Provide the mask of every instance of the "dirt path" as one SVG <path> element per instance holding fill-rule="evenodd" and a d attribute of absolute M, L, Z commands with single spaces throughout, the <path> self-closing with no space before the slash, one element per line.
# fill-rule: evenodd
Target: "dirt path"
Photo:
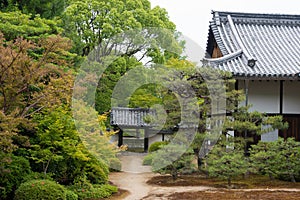
<path fill-rule="evenodd" d="M 120 188 L 124 189 L 129 191 L 131 193 L 124 199 L 127 200 L 139 200 L 148 195 L 148 194 L 152 189 L 152 187 L 146 184 L 146 181 L 150 178 L 155 175 L 155 174 L 151 172 L 151 168 L 148 166 L 143 166 L 142 163 L 143 158 L 146 154 L 134 153 L 125 153 L 127 154 L 123 154 L 120 158 L 122 163 L 122 172 L 111 173 L 109 176 L 110 181 L 116 185 Z"/>
<path fill-rule="evenodd" d="M 192 191 L 198 191 L 205 190 L 213 188 L 198 186 L 194 187 L 169 187 L 153 186 L 146 183 L 151 177 L 159 175 L 155 173 L 151 172 L 151 168 L 148 166 L 143 166 L 142 161 L 145 154 L 131 153 L 125 153 L 120 158 L 122 162 L 122 172 L 111 173 L 109 177 L 110 181 L 119 187 L 123 189 L 128 190 L 130 194 L 123 200 L 139 200 L 143 199 L 147 200 L 156 199 L 159 197 L 159 199 L 168 199 L 164 197 L 175 192 Z"/>
<path fill-rule="evenodd" d="M 147 166 L 143 166 L 142 163 L 143 157 L 147 154 L 124 153 L 120 158 L 122 162 L 122 172 L 116 172 L 110 174 L 109 178 L 112 183 L 125 190 L 129 191 L 128 195 L 124 197 L 116 199 L 111 199 L 114 200 L 157 200 L 155 199 L 163 200 L 167 200 L 169 195 L 176 193 L 186 192 L 213 191 L 218 191 L 218 189 L 216 188 L 201 186 L 190 186 L 164 187 L 160 186 L 148 185 L 146 182 L 151 178 L 160 175 L 155 173 L 151 172 L 151 168 Z M 300 192 L 300 189 L 286 189 L 280 188 L 278 189 L 236 189 L 233 191 L 273 191 Z M 222 190 L 226 191 L 225 189 Z"/>

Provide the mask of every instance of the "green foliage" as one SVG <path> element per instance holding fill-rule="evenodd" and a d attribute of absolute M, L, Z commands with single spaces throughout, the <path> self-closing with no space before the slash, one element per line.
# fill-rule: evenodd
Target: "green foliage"
<path fill-rule="evenodd" d="M 154 154 L 152 153 L 148 153 L 143 159 L 143 165 L 152 165 L 153 157 L 154 159 Z"/>
<path fill-rule="evenodd" d="M 50 36 L 46 38 L 42 38 L 36 43 L 20 38 L 7 42 L 1 33 L 0 35 L 0 50 L 3 56 L 1 56 L 0 61 L 2 64 L 0 68 L 1 79 L 3 80 L 3 84 L 0 84 L 0 107 L 5 117 L 11 116 L 19 120 L 30 121 L 25 119 L 44 108 L 52 108 L 64 103 L 68 103 L 70 99 L 72 82 L 70 71 L 63 71 L 60 67 L 68 67 L 69 61 L 62 59 L 67 52 L 70 44 L 68 39 L 57 36 Z M 44 49 L 40 52 L 38 57 L 32 57 L 29 52 Z"/>
<path fill-rule="evenodd" d="M 0 145 L 1 152 L 0 157 L 1 162 L 0 166 L 10 160 L 10 154 L 20 147 L 28 148 L 29 144 L 27 137 L 26 132 L 32 132 L 34 124 L 30 122 L 33 113 L 40 112 L 42 108 L 52 108 L 64 102 L 68 102 L 68 96 L 71 90 L 70 84 L 70 74 L 55 67 L 55 65 L 68 66 L 61 59 L 60 55 L 65 53 L 68 48 L 68 41 L 64 38 L 57 36 L 53 36 L 39 40 L 38 45 L 20 38 L 8 42 L 0 32 L 0 49 L 2 56 L 0 58 L 0 78 L 3 82 L 0 85 Z M 37 49 L 44 49 L 38 58 L 34 58 L 29 55 L 29 52 Z M 0 171 L 2 172 L 1 166 Z"/>
<path fill-rule="evenodd" d="M 5 198 L 20 182 L 20 177 L 22 177 L 22 170 L 26 171 L 28 166 L 28 162 L 19 157 L 14 157 L 13 152 L 18 148 L 18 144 L 15 143 L 15 140 L 18 136 L 18 129 L 23 123 L 28 121 L 23 119 L 14 117 L 10 115 L 8 116 L 4 114 L 4 113 L 0 111 L 0 198 Z M 28 145 L 28 140 L 26 140 L 26 144 Z M 27 146 L 23 144 L 19 145 Z M 21 166 L 24 165 L 24 168 Z"/>
<path fill-rule="evenodd" d="M 160 124 L 163 122 L 163 127 L 158 127 L 165 130 L 176 131 L 174 127 L 177 127 L 181 120 L 181 103 L 178 96 L 185 99 L 182 89 L 179 85 L 186 84 L 188 85 L 187 76 L 183 76 L 183 74 L 188 74 L 193 69 L 194 65 L 191 63 L 182 59 L 177 58 L 174 56 L 165 61 L 164 66 L 158 64 L 144 70 L 139 76 L 146 80 L 149 80 L 149 82 L 153 82 L 156 84 L 148 84 L 143 86 L 139 88 L 131 95 L 130 100 L 130 106 L 135 107 L 152 108 L 156 109 L 158 116 L 155 122 L 151 119 L 147 121 L 156 124 Z"/>
<path fill-rule="evenodd" d="M 151 9 L 150 2 L 147 0 L 124 1 L 120 0 L 103 1 L 91 0 L 85 0 L 81 1 L 71 1 L 70 5 L 66 9 L 63 15 L 65 34 L 75 42 L 76 52 L 81 55 L 87 55 L 98 45 L 102 42 L 104 42 L 113 36 L 123 31 L 137 29 L 144 27 L 161 27 L 170 29 L 174 31 L 175 25 L 169 21 L 167 13 L 165 10 L 158 7 Z M 108 55 L 107 53 L 111 51 L 111 46 L 107 46 L 105 52 L 101 52 L 101 55 Z"/>
<path fill-rule="evenodd" d="M 48 180 L 33 180 L 21 184 L 19 188 L 16 190 L 15 195 L 15 200 L 51 200 L 55 199 L 60 200 L 66 200 L 66 192 L 64 187 L 60 185 L 55 182 Z"/>
<path fill-rule="evenodd" d="M 275 147 L 277 150 L 277 155 L 276 159 L 278 162 L 276 165 L 277 172 L 280 179 L 289 180 L 292 182 L 296 182 L 297 179 L 300 180 L 300 142 L 296 142 L 293 138 L 288 138 L 285 142 L 283 138 L 277 140 L 277 143 L 275 143 Z"/>
<path fill-rule="evenodd" d="M 117 83 L 129 70 L 142 65 L 141 59 L 146 57 L 153 62 L 158 62 L 163 63 L 167 56 L 165 50 L 166 48 L 171 46 L 180 51 L 180 46 L 175 39 L 176 35 L 175 26 L 169 19 L 166 11 L 158 7 L 151 8 L 149 0 L 141 0 L 127 1 L 117 0 L 107 1 L 85 0 L 83 1 L 71 1 L 69 6 L 66 9 L 63 15 L 63 20 L 66 36 L 72 39 L 75 45 L 73 50 L 79 55 L 84 56 L 93 54 L 96 61 L 102 64 L 105 57 L 111 55 L 118 55 L 116 60 L 109 64 L 101 77 L 96 91 L 95 102 L 95 108 L 101 114 L 108 112 L 111 108 L 111 101 L 112 93 Z M 163 28 L 169 29 L 165 31 L 159 31 L 151 30 L 140 32 L 143 28 L 150 28 L 148 27 Z M 117 35 L 124 32 L 129 35 L 115 38 Z M 118 102 L 119 106 L 129 106 L 123 103 Z M 83 99 L 88 103 L 91 99 Z M 118 91 L 116 92 L 125 93 L 128 91 Z M 130 85 L 122 89 L 131 88 Z M 133 103 L 131 106 L 138 106 Z M 91 89 L 88 85 L 87 90 Z M 153 96 L 148 95 L 149 99 Z M 94 95 L 88 95 L 88 98 Z"/>
<path fill-rule="evenodd" d="M 92 162 L 87 164 L 85 170 L 86 170 L 86 174 L 89 181 L 94 184 L 103 184 L 107 182 L 108 178 L 109 169 L 107 165 L 108 164 L 105 164 L 103 160 L 98 160 L 94 159 L 96 160 L 92 160 Z"/>
<path fill-rule="evenodd" d="M 241 140 L 234 143 L 229 143 L 223 138 L 210 152 L 205 160 L 207 164 L 207 169 L 209 176 L 216 177 L 227 180 L 228 182 L 228 186 L 231 187 L 231 183 L 232 179 L 236 178 L 244 174 L 248 171 L 248 163 L 247 159 L 244 154 L 244 149 L 242 144 L 241 146 Z"/>
<path fill-rule="evenodd" d="M 78 195 L 74 192 L 70 190 L 66 190 L 66 200 L 78 200 Z"/>
<path fill-rule="evenodd" d="M 142 65 L 138 62 L 137 62 L 135 58 L 132 58 L 124 56 L 124 57 L 117 58 L 104 72 L 100 80 L 99 81 L 95 96 L 95 109 L 101 114 L 110 110 L 111 108 L 111 100 L 113 91 L 116 85 L 120 79 L 124 76 L 126 72 L 139 65 Z M 121 93 L 118 95 L 125 93 L 126 91 L 117 91 L 117 93 Z M 117 105 L 120 106 L 125 106 L 123 105 Z M 124 90 L 128 87 L 125 87 Z"/>
<path fill-rule="evenodd" d="M 19 11 L 15 11 L 13 12 L 0 12 L 0 32 L 2 32 L 7 40 L 12 40 L 18 37 L 23 37 L 29 39 L 39 39 L 42 37 L 48 36 L 54 34 L 60 34 L 62 31 L 62 27 L 61 29 L 58 25 L 59 21 L 43 19 L 38 16 L 34 17 L 28 14 L 24 14 Z"/>
<path fill-rule="evenodd" d="M 176 180 L 179 174 L 189 169 L 193 168 L 192 161 L 194 157 L 192 151 L 188 149 L 183 145 L 178 144 L 174 143 L 171 142 L 162 149 L 159 150 L 155 152 L 153 152 L 153 159 L 151 164 L 153 172 L 158 172 L 164 174 L 169 174 L 172 176 L 173 180 Z"/>
<path fill-rule="evenodd" d="M 250 132 L 260 135 L 264 133 L 272 131 L 275 129 L 284 129 L 288 128 L 288 124 L 283 122 L 282 120 L 282 116 L 268 116 L 264 113 L 261 113 L 257 111 L 251 112 L 248 111 L 248 107 L 239 107 L 233 114 L 233 118 L 226 121 L 225 126 L 226 128 L 230 127 L 234 130 L 241 132 L 247 131 Z M 269 129 L 264 128 L 265 125 L 271 125 Z"/>
<path fill-rule="evenodd" d="M 280 152 L 277 152 L 274 148 L 274 143 L 272 142 L 264 142 L 260 141 L 258 144 L 254 145 L 251 146 L 250 153 L 250 157 L 249 157 L 252 170 L 256 173 L 267 175 L 272 179 L 276 177 L 276 171 L 274 167 L 278 164 L 276 159 L 276 155 Z"/>
<path fill-rule="evenodd" d="M 1 167 L 5 168 L 3 170 L 0 174 L 0 199 L 5 199 L 5 198 L 13 196 L 13 193 L 16 189 L 22 182 L 23 181 L 23 177 L 30 173 L 31 169 L 28 160 L 22 157 L 15 156 L 11 156 L 9 161 L 7 163 L 3 163 Z"/>
<path fill-rule="evenodd" d="M 42 171 L 46 174 L 47 173 L 53 174 L 53 178 L 60 183 L 69 184 L 73 182 L 79 176 L 83 173 L 87 174 L 87 178 L 93 183 L 100 184 L 107 182 L 109 170 L 108 169 L 108 164 L 105 159 L 113 158 L 114 154 L 112 148 L 109 153 L 109 147 L 105 146 L 99 146 L 98 152 L 104 149 L 107 149 L 103 151 L 103 159 L 94 157 L 83 145 L 75 126 L 69 108 L 61 107 L 53 111 L 38 115 L 35 116 L 34 120 L 38 123 L 37 130 L 35 137 L 32 137 L 32 147 L 30 151 L 30 157 L 33 162 L 34 160 L 34 166 L 38 171 Z"/>
<path fill-rule="evenodd" d="M 18 9 L 24 13 L 29 14 L 35 15 L 39 15 L 43 18 L 47 18 L 49 19 L 59 15 L 63 12 L 66 5 L 67 0 L 66 1 L 54 0 L 49 0 L 45 1 L 41 0 L 9 0 L 1 6 L 1 10 L 7 11 L 11 10 L 15 10 Z"/>
<path fill-rule="evenodd" d="M 99 115 L 95 110 L 95 109 L 89 106 L 81 100 L 77 101 L 74 100 L 73 105 L 76 109 L 73 109 L 73 114 L 77 126 L 76 127 L 80 136 L 81 140 L 85 145 L 88 150 L 96 159 L 100 161 L 107 166 L 109 166 L 112 159 L 116 158 L 116 153 L 121 150 L 115 144 L 110 142 L 110 137 L 117 132 L 110 131 L 106 131 L 105 123 L 107 119 L 107 114 Z"/>
<path fill-rule="evenodd" d="M 149 153 L 156 151 L 160 149 L 164 146 L 168 144 L 170 142 L 166 141 L 159 141 L 152 143 L 150 146 L 148 152 L 149 150 Z"/>
<path fill-rule="evenodd" d="M 122 165 L 121 161 L 117 158 L 111 158 L 109 161 L 109 168 L 110 172 L 117 171 L 121 171 Z"/>
<path fill-rule="evenodd" d="M 58 163 L 67 162 L 73 159 L 77 159 L 82 162 L 89 160 L 88 156 L 85 153 L 83 148 L 80 143 L 79 137 L 77 133 L 71 117 L 68 110 L 62 107 L 53 112 L 37 115 L 36 114 L 34 120 L 38 123 L 36 135 L 31 139 L 32 147 L 30 152 L 31 154 L 31 159 L 38 165 L 42 166 L 42 171 L 46 174 L 50 169 L 50 172 L 55 172 L 57 177 L 62 168 L 63 169 L 61 165 L 57 165 Z"/>
<path fill-rule="evenodd" d="M 68 51 L 70 47 L 70 40 L 59 36 L 52 35 L 61 32 L 55 21 L 42 19 L 39 17 L 34 18 L 29 15 L 22 14 L 18 12 L 0 12 L 0 49 L 1 53 L 0 64 L 0 78 L 1 80 L 0 89 L 0 164 L 1 184 L 1 199 L 5 198 L 2 194 L 7 195 L 17 188 L 20 182 L 30 170 L 28 162 L 22 158 L 16 157 L 14 155 L 21 155 L 25 157 L 29 155 L 28 149 L 30 145 L 28 138 L 34 135 L 35 128 L 36 124 L 32 123 L 32 118 L 35 113 L 39 113 L 43 109 L 52 109 L 63 103 L 68 103 L 70 99 L 72 76 L 68 69 L 70 62 L 70 55 Z M 11 183 L 8 182 L 11 178 Z"/>
<path fill-rule="evenodd" d="M 83 177 L 84 178 L 80 181 L 82 182 L 78 181 L 74 185 L 67 187 L 78 195 L 78 199 L 80 200 L 93 199 L 106 198 L 117 192 L 117 187 L 111 185 L 103 184 L 102 185 L 96 184 L 91 184 Z"/>
<path fill-rule="evenodd" d="M 274 178 L 273 177 L 294 182 L 300 179 L 300 159 L 299 161 L 300 153 L 300 143 L 291 138 L 286 139 L 280 138 L 276 141 L 267 143 L 268 142 L 260 142 L 256 145 L 252 145 L 252 149 L 251 150 L 250 159 L 254 168 L 256 172 L 263 174 L 268 174 L 270 178 Z"/>
<path fill-rule="evenodd" d="M 30 173 L 25 176 L 23 176 L 23 178 L 22 182 L 25 182 L 33 180 L 37 180 L 44 179 L 53 181 L 53 179 L 49 173 L 48 174 L 37 172 L 32 172 Z"/>

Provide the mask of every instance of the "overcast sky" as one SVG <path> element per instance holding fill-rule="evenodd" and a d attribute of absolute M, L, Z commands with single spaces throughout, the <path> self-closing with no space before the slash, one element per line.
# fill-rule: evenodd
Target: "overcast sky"
<path fill-rule="evenodd" d="M 168 11 L 170 19 L 176 24 L 178 30 L 186 36 L 190 38 L 197 43 L 204 49 L 205 49 L 206 42 L 208 33 L 208 24 L 212 17 L 211 10 L 222 11 L 245 12 L 265 13 L 286 14 L 300 14 L 300 0 L 150 0 L 152 6 L 158 5 Z"/>

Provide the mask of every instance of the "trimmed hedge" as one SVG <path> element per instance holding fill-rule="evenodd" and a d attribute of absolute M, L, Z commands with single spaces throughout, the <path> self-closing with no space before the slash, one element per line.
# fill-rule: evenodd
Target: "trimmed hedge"
<path fill-rule="evenodd" d="M 154 155 L 150 153 L 144 157 L 143 160 L 143 165 L 151 165 L 152 163 L 152 162 Z"/>
<path fill-rule="evenodd" d="M 61 185 L 53 181 L 47 180 L 32 180 L 21 184 L 19 188 L 16 191 L 14 200 L 62 200 L 66 200 L 66 189 Z"/>
<path fill-rule="evenodd" d="M 109 168 L 110 172 L 119 171 L 121 171 L 122 166 L 121 161 L 117 158 L 112 158 L 108 161 L 110 162 Z"/>
<path fill-rule="evenodd" d="M 149 150 L 149 153 L 156 151 L 160 149 L 164 146 L 168 144 L 170 142 L 166 141 L 159 141 L 152 143 L 150 146 L 148 152 Z"/>
<path fill-rule="evenodd" d="M 151 165 L 152 163 L 152 161 L 154 157 L 155 156 L 153 152 L 157 151 L 170 142 L 167 141 L 159 141 L 152 143 L 149 148 L 149 154 L 144 157 L 143 161 L 143 165 Z"/>
<path fill-rule="evenodd" d="M 88 187 L 82 188 L 73 186 L 69 187 L 69 189 L 74 191 L 78 196 L 78 200 L 86 200 L 93 199 L 106 198 L 110 196 L 118 191 L 117 187 L 111 185 L 105 184 L 101 185 L 95 184 Z"/>

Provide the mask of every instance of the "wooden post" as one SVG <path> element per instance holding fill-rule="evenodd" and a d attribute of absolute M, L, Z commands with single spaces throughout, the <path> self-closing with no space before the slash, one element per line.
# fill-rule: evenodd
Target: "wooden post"
<path fill-rule="evenodd" d="M 145 128 L 144 131 L 144 152 L 148 152 L 149 144 L 149 137 L 148 139 L 149 135 L 148 132 L 148 128 Z"/>
<path fill-rule="evenodd" d="M 249 81 L 247 78 L 245 81 L 245 95 L 246 97 L 245 102 L 245 106 L 248 106 L 249 102 L 248 103 L 249 99 Z M 245 150 L 244 149 L 245 155 L 248 155 L 248 147 L 249 143 L 246 141 Z M 244 136 L 245 140 L 247 140 L 248 136 L 247 130 L 244 131 Z"/>
<path fill-rule="evenodd" d="M 283 99 L 284 85 L 284 81 L 282 80 L 280 80 L 280 89 L 279 93 L 280 91 L 279 104 L 279 114 L 282 115 L 284 121 L 286 120 L 284 116 L 283 115 Z M 286 131 L 282 130 L 278 130 L 278 136 L 286 138 L 286 137 L 283 136 Z"/>
<path fill-rule="evenodd" d="M 120 129 L 118 135 L 119 136 L 118 141 L 118 145 L 119 147 L 123 145 L 123 131 L 124 130 Z"/>

